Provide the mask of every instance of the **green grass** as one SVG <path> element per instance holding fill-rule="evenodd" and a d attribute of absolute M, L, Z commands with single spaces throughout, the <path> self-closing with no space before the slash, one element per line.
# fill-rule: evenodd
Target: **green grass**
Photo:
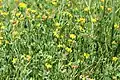
<path fill-rule="evenodd" d="M 120 80 L 120 26 L 119 28 L 120 20 L 120 4 L 119 0 L 104 0 L 104 2 L 101 0 L 17 0 L 0 0 L 0 80 L 87 80 L 91 79 L 96 80 Z M 21 2 L 23 2 L 21 7 L 20 4 Z"/>

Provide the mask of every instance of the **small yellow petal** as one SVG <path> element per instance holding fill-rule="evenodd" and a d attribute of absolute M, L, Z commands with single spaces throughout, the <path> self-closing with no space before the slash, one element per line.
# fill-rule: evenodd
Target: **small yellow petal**
<path fill-rule="evenodd" d="M 45 64 L 45 65 L 47 69 L 53 68 L 52 67 L 52 65 L 48 63 Z"/>
<path fill-rule="evenodd" d="M 117 57 L 112 57 L 112 61 L 116 62 L 118 59 Z"/>
<path fill-rule="evenodd" d="M 76 37 L 76 35 L 75 34 L 71 34 L 69 35 L 71 39 L 75 39 Z"/>
<path fill-rule="evenodd" d="M 65 50 L 70 53 L 72 52 L 72 49 L 68 47 L 66 47 Z"/>
<path fill-rule="evenodd" d="M 17 60 L 17 58 L 13 58 L 12 63 L 15 64 Z"/>
<path fill-rule="evenodd" d="M 22 2 L 20 4 L 19 2 L 19 7 L 22 8 L 26 8 L 27 6 L 28 5 Z"/>
<path fill-rule="evenodd" d="M 86 59 L 89 58 L 90 54 L 86 53 L 84 53 L 84 56 Z"/>
<path fill-rule="evenodd" d="M 107 9 L 110 13 L 112 10 L 112 8 L 107 8 Z"/>
<path fill-rule="evenodd" d="M 104 0 L 99 0 L 102 2 L 104 2 Z"/>
<path fill-rule="evenodd" d="M 118 29 L 119 27 L 118 23 L 117 25 L 116 23 L 114 26 L 115 29 Z"/>
<path fill-rule="evenodd" d="M 87 7 L 83 9 L 85 10 L 83 11 L 88 12 L 89 10 L 89 8 Z"/>
<path fill-rule="evenodd" d="M 98 21 L 96 19 L 92 19 L 90 20 L 94 23 Z"/>

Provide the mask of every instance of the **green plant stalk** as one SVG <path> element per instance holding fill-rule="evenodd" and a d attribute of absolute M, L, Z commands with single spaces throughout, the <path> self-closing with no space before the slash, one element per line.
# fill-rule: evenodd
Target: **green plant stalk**
<path fill-rule="evenodd" d="M 112 9 L 113 7 L 112 12 L 112 24 L 111 37 L 111 46 L 112 48 L 112 43 L 114 35 L 114 30 L 115 18 L 115 2 L 116 1 L 112 0 Z"/>
<path fill-rule="evenodd" d="M 90 9 L 91 9 L 92 0 L 89 1 L 89 5 L 86 0 L 85 1 L 87 8 L 88 6 L 89 11 L 89 15 L 91 22 L 91 34 L 93 38 L 94 32 L 94 25 L 92 21 L 93 18 L 92 13 Z M 91 51 L 93 52 L 94 47 L 93 43 L 91 43 L 92 46 L 92 50 Z"/>
<path fill-rule="evenodd" d="M 103 16 L 104 18 L 106 7 L 106 0 L 104 2 L 104 7 Z"/>

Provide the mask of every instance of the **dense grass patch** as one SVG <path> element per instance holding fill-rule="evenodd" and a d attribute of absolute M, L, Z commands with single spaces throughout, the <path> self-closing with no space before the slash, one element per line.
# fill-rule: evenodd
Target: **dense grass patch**
<path fill-rule="evenodd" d="M 120 78 L 120 25 L 119 27 L 120 21 L 120 0 L 0 0 L 0 80 L 119 80 Z"/>

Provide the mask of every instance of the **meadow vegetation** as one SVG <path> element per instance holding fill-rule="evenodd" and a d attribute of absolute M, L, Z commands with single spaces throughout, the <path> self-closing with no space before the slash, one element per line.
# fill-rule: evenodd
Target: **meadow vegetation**
<path fill-rule="evenodd" d="M 120 0 L 0 0 L 0 80 L 120 80 L 120 25 L 119 27 L 120 21 Z"/>

